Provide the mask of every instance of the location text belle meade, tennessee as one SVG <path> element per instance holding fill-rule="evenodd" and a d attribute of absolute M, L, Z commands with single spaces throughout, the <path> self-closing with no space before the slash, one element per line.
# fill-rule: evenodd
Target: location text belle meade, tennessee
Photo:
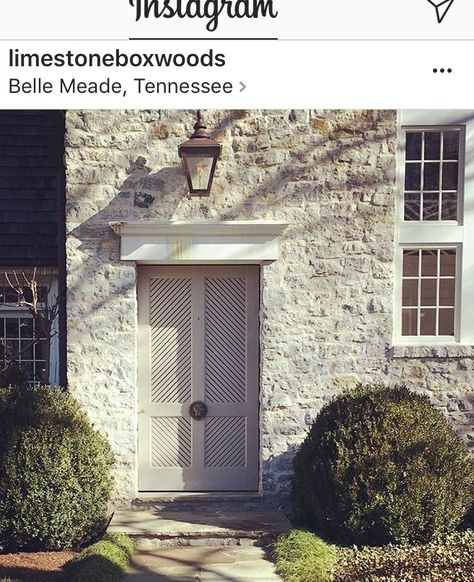
<path fill-rule="evenodd" d="M 61 78 L 49 81 L 39 77 L 26 80 L 15 78 L 9 78 L 9 94 L 37 95 L 58 93 L 63 94 L 89 94 L 94 95 L 98 94 L 127 96 L 127 90 L 124 83 L 107 78 L 100 81 L 87 81 L 74 78 L 70 79 Z M 234 91 L 234 84 L 229 81 L 161 81 L 142 78 L 133 78 L 131 88 L 136 94 L 198 94 L 218 94 L 222 93 L 229 94 Z"/>
<path fill-rule="evenodd" d="M 18 49 L 9 49 L 9 65 L 11 69 L 20 69 L 24 72 L 33 69 L 81 69 L 82 79 L 74 76 L 49 79 L 42 76 L 27 77 L 13 76 L 8 81 L 9 94 L 18 94 L 113 94 L 126 96 L 128 88 L 138 94 L 168 93 L 172 94 L 199 93 L 231 93 L 233 89 L 232 83 L 203 80 L 172 82 L 161 79 L 157 80 L 139 76 L 138 70 L 171 68 L 194 69 L 201 68 L 206 69 L 221 68 L 226 65 L 225 54 L 217 53 L 212 49 L 199 53 L 129 53 L 118 49 L 104 53 L 79 53 L 70 50 L 58 53 L 38 52 L 40 53 L 23 52 Z M 88 74 L 83 72 L 86 68 L 96 70 L 104 68 L 113 69 L 135 69 L 134 78 L 123 82 L 107 77 L 94 81 L 84 78 Z"/>

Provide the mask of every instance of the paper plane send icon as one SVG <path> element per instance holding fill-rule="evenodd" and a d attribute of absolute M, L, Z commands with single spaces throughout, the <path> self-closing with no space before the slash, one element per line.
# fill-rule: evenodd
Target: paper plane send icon
<path fill-rule="evenodd" d="M 452 5 L 455 0 L 428 0 L 429 3 L 435 7 L 438 23 L 441 23 L 445 17 Z"/>

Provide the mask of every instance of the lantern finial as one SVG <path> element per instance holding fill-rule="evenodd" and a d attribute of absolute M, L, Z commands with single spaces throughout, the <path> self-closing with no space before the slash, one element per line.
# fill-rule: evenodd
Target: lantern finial
<path fill-rule="evenodd" d="M 205 124 L 204 125 L 203 115 L 201 110 L 197 110 L 197 120 L 194 126 L 194 130 L 195 130 L 192 136 L 191 135 L 191 139 L 202 138 L 209 138 L 209 136 L 206 130 L 207 128 Z"/>

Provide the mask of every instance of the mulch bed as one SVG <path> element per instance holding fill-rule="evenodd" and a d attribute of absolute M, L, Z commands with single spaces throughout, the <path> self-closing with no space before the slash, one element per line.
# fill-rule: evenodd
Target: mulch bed
<path fill-rule="evenodd" d="M 30 553 L 23 552 L 12 554 L 0 554 L 0 578 L 3 576 L 9 576 L 13 578 L 19 578 L 25 582 L 67 582 L 62 572 L 62 567 L 75 556 L 76 552 L 67 549 L 67 551 Z"/>
<path fill-rule="evenodd" d="M 474 582 L 474 576 L 471 558 L 474 554 L 474 531 L 469 531 L 447 535 L 441 540 L 424 545 L 402 546 L 392 546 L 339 549 L 341 557 L 337 574 L 334 582 Z"/>

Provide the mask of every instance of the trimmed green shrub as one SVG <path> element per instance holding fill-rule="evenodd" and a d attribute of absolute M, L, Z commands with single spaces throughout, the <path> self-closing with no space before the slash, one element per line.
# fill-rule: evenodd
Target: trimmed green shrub
<path fill-rule="evenodd" d="M 276 563 L 277 572 L 281 575 L 285 582 L 328 582 L 333 580 L 336 563 L 336 553 L 335 548 L 327 544 L 322 540 L 310 532 L 301 530 L 294 530 L 278 537 L 273 546 Z"/>
<path fill-rule="evenodd" d="M 107 535 L 100 541 L 87 548 L 72 560 L 66 567 L 67 579 L 71 582 L 89 582 L 92 580 L 96 582 L 117 582 L 122 579 L 127 572 L 131 556 L 134 550 L 134 544 L 127 536 L 120 534 Z"/>
<path fill-rule="evenodd" d="M 474 468 L 467 451 L 443 415 L 432 406 L 427 397 L 413 393 L 403 386 L 390 387 L 361 385 L 352 391 L 340 395 L 322 409 L 294 458 L 294 477 L 292 499 L 296 516 L 303 523 L 327 536 L 345 543 L 380 545 L 387 543 L 423 542 L 456 528 L 472 504 L 474 488 Z"/>
<path fill-rule="evenodd" d="M 31 550 L 54 550 L 85 545 L 102 533 L 105 527 L 112 485 L 111 470 L 113 459 L 108 443 L 94 428 L 73 397 L 63 390 L 49 387 L 0 388 L 0 549 L 4 551 Z"/>

